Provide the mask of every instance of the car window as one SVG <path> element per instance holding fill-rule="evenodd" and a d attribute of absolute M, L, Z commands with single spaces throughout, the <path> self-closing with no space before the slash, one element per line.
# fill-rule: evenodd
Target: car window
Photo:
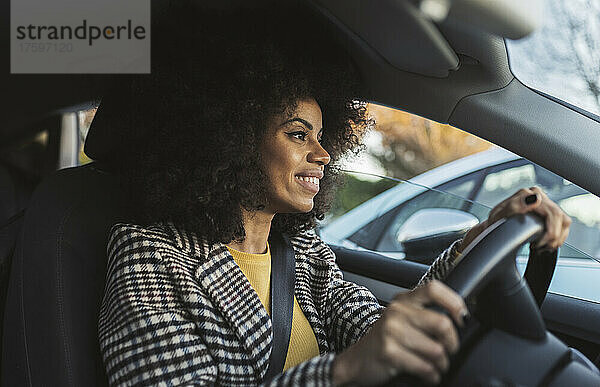
<path fill-rule="evenodd" d="M 87 164 L 92 161 L 84 152 L 84 146 L 87 135 L 93 119 L 97 110 L 97 106 L 86 110 L 82 110 L 77 112 L 78 119 L 79 137 L 79 144 L 78 161 L 79 165 Z"/>
<path fill-rule="evenodd" d="M 514 75 L 526 85 L 551 95 L 594 114 L 600 114 L 600 36 L 600 1 L 594 0 L 576 1 L 546 0 L 544 10 L 545 16 L 541 20 L 541 27 L 525 38 L 517 40 L 506 40 L 510 66 Z"/>
<path fill-rule="evenodd" d="M 461 210 L 468 212 L 472 209 L 472 203 L 468 201 L 470 194 L 474 189 L 479 175 L 475 173 L 460 179 L 458 179 L 434 190 L 429 189 L 416 197 L 398 205 L 394 210 L 395 214 L 386 227 L 375 249 L 376 251 L 404 252 L 404 248 L 400 234 L 406 221 L 417 212 L 426 209 L 437 208 Z M 434 258 L 440 251 L 436 251 L 427 252 L 423 252 L 427 256 L 411 257 L 409 259 L 419 262 L 430 263 L 430 259 Z M 486 210 L 478 208 L 475 215 L 481 215 L 476 220 L 481 221 Z"/>
<path fill-rule="evenodd" d="M 567 180 L 537 165 L 526 160 L 522 160 L 514 163 L 510 163 L 496 167 L 486 174 L 481 188 L 475 198 L 477 202 L 492 208 L 502 200 L 520 189 L 537 185 L 571 217 L 573 221 L 567 242 L 571 247 L 563 248 L 563 258 L 583 258 L 587 255 L 598 258 L 600 254 L 600 201 L 597 197 Z"/>
<path fill-rule="evenodd" d="M 332 224 L 321 229 L 321 236 L 326 242 L 352 248 L 373 250 L 396 259 L 404 259 L 425 264 L 429 264 L 455 240 L 463 236 L 467 230 L 479 221 L 486 219 L 491 207 L 474 201 L 457 193 L 471 193 L 476 190 L 477 181 L 486 181 L 479 176 L 483 170 L 434 188 L 429 188 L 406 181 L 389 180 L 394 186 L 362 204 L 354 209 L 358 216 L 352 218 L 353 211 L 339 218 Z M 560 248 L 558 263 L 549 291 L 553 293 L 566 295 L 600 303 L 600 263 L 590 255 L 568 242 Z M 375 219 L 367 223 L 347 238 L 335 240 L 327 227 L 334 226 L 340 228 L 344 226 L 344 217 L 350 215 L 346 225 L 363 219 L 365 214 L 374 214 Z M 596 229 L 584 226 L 575 220 L 571 232 L 573 241 L 588 240 L 596 241 L 600 235 Z M 600 214 L 600 201 L 590 193 L 564 199 L 578 209 L 592 201 L 596 207 L 595 215 Z M 517 254 L 517 268 L 523 275 L 528 260 L 529 246 L 525 245 Z M 401 203 L 389 209 L 391 199 Z"/>
<path fill-rule="evenodd" d="M 367 152 L 374 158 L 369 170 L 380 169 L 378 176 L 351 169 L 361 169 L 363 164 L 350 164 L 345 167 L 353 175 L 338 197 L 345 198 L 344 203 L 336 205 L 336 213 L 323 224 L 319 232 L 326 242 L 353 248 L 377 251 L 396 259 L 404 259 L 429 264 L 453 241 L 463 236 L 469 225 L 486 219 L 491 208 L 521 188 L 537 185 L 573 219 L 569 237 L 560 250 L 558 265 L 550 287 L 551 292 L 593 301 L 600 301 L 600 199 L 566 179 L 514 154 L 490 144 L 482 152 L 459 155 L 443 163 L 434 163 L 442 156 L 428 156 L 426 152 L 446 151 L 446 147 L 426 143 L 441 140 L 455 148 L 465 143 L 477 143 L 480 139 L 453 128 L 439 128 L 429 121 L 419 125 L 419 118 L 400 111 L 402 120 L 412 128 L 399 127 L 400 141 L 386 139 L 386 129 L 380 132 L 380 144 L 367 145 Z M 518 254 L 517 267 L 523 272 L 527 263 L 529 248 L 525 245 Z M 407 156 L 407 146 L 398 144 L 418 144 L 418 148 Z M 443 140 L 443 136 L 453 136 L 456 131 L 457 139 Z M 410 170 L 414 172 L 405 179 L 402 174 Z M 434 168 L 421 168 L 428 163 Z"/>
<path fill-rule="evenodd" d="M 526 188 L 538 185 L 534 168 L 532 164 L 524 162 L 519 162 L 501 166 L 487 172 L 482 184 L 481 188 L 475 198 L 476 201 L 485 205 L 492 206 L 511 195 L 521 188 Z"/>
<path fill-rule="evenodd" d="M 505 198 L 522 188 L 527 188 L 535 185 L 540 187 L 548 196 L 551 199 L 558 202 L 570 197 L 586 194 L 585 190 L 565 179 L 542 167 L 523 159 L 517 161 L 496 166 L 489 168 L 485 175 L 482 186 L 475 198 L 476 201 L 487 206 L 494 206 Z"/>

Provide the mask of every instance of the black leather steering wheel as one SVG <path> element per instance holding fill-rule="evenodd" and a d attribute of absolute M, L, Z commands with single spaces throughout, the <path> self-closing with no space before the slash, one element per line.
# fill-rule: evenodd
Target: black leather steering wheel
<path fill-rule="evenodd" d="M 488 315 L 493 312 L 493 316 L 488 316 L 494 326 L 515 335 L 532 339 L 541 338 L 545 335 L 545 328 L 539 308 L 546 294 L 556 266 L 557 252 L 541 252 L 531 249 L 524 278 L 519 274 L 516 264 L 516 256 L 522 246 L 537 239 L 544 232 L 544 222 L 537 214 L 521 214 L 497 221 L 481 233 L 463 252 L 462 258 L 444 281 L 449 286 L 465 299 L 482 294 L 485 294 L 486 304 L 493 306 L 486 309 Z"/>
<path fill-rule="evenodd" d="M 546 329 L 539 308 L 547 291 L 556 263 L 557 252 L 539 252 L 531 248 L 525 276 L 529 279 L 520 276 L 516 264 L 516 256 L 522 246 L 539 238 L 544 230 L 544 221 L 535 214 L 520 214 L 498 221 L 490 226 L 465 248 L 459 261 L 444 282 L 465 299 L 475 296 L 484 296 L 486 304 L 492 306 L 485 309 L 482 315 L 476 316 L 486 318 L 496 328 L 515 336 L 533 340 L 540 340 L 546 337 Z M 386 385 L 422 385 L 415 377 L 402 376 L 391 381 Z M 459 360 L 464 351 L 465 336 L 461 336 L 461 351 L 452 359 Z M 533 294 L 528 285 L 528 279 L 534 288 Z"/>

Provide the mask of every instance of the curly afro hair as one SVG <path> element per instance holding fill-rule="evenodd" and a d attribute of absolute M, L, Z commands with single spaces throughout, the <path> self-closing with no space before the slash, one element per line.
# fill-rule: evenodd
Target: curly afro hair
<path fill-rule="evenodd" d="M 269 8 L 247 9 L 238 12 L 177 8 L 178 18 L 162 18 L 160 27 L 153 26 L 152 47 L 152 75 L 134 77 L 122 82 L 116 93 L 107 96 L 127 105 L 127 117 L 120 117 L 120 126 L 127 125 L 137 139 L 120 171 L 120 175 L 135 211 L 135 221 L 144 225 L 169 220 L 206 238 L 209 243 L 241 241 L 245 236 L 241 209 L 258 210 L 265 207 L 268 181 L 260 166 L 260 156 L 257 151 L 266 131 L 268 119 L 277 114 L 285 114 L 294 109 L 298 101 L 313 97 L 323 111 L 323 145 L 331 157 L 312 209 L 309 213 L 276 214 L 271 227 L 289 235 L 315 227 L 317 220 L 322 220 L 333 199 L 334 189 L 341 181 L 337 160 L 348 151 L 356 153 L 363 147 L 360 142 L 362 132 L 373 124 L 367 113 L 365 103 L 359 101 L 362 91 L 360 77 L 347 53 L 330 38 L 331 34 L 306 11 L 295 7 L 273 6 Z"/>

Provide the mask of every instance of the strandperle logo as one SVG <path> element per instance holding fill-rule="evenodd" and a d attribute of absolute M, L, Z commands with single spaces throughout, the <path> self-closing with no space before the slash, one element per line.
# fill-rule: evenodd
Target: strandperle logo
<path fill-rule="evenodd" d="M 93 45 L 94 41 L 101 39 L 110 40 L 122 40 L 124 39 L 131 40 L 135 39 L 142 40 L 146 38 L 146 29 L 140 25 L 134 25 L 130 18 L 125 25 L 112 26 L 108 25 L 103 26 L 89 25 L 85 18 L 81 24 L 74 27 L 67 25 L 58 26 L 48 25 L 20 25 L 16 27 L 16 38 L 19 40 L 63 40 L 86 40 L 89 46 Z"/>
<path fill-rule="evenodd" d="M 103 74 L 110 73 L 133 74 L 150 74 L 151 20 L 151 0 L 27 0 L 11 0 L 10 49 L 11 74 Z"/>

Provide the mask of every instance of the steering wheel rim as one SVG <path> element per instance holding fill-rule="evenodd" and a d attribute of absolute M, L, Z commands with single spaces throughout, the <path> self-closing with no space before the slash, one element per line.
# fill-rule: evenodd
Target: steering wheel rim
<path fill-rule="evenodd" d="M 536 239 L 544 232 L 544 220 L 536 214 L 519 214 L 508 218 L 501 219 L 488 227 L 464 249 L 460 259 L 444 281 L 450 287 L 465 299 L 481 291 L 496 274 L 499 268 L 508 261 L 513 261 L 518 251 L 523 245 Z M 530 259 L 527 266 L 526 272 L 531 272 L 530 267 L 534 265 L 538 265 L 539 259 Z M 541 255 L 542 254 L 532 249 L 530 249 L 530 258 Z"/>
<path fill-rule="evenodd" d="M 557 259 L 547 259 L 547 253 L 540 253 L 531 248 L 526 270 L 526 274 L 537 273 L 537 277 L 533 276 L 534 281 L 529 281 L 520 275 L 516 266 L 516 256 L 522 246 L 537 239 L 544 231 L 544 220 L 536 214 L 519 214 L 496 222 L 490 226 L 465 248 L 461 257 L 444 282 L 465 299 L 475 296 L 485 291 L 488 303 L 492 301 L 494 310 L 501 313 L 494 314 L 494 326 L 515 335 L 539 340 L 545 336 L 546 329 L 539 308 L 547 292 Z M 533 282 L 535 290 L 531 291 L 528 282 Z"/>
<path fill-rule="evenodd" d="M 484 291 L 495 300 L 494 309 L 499 309 L 498 320 L 494 322 L 493 326 L 515 335 L 535 340 L 543 340 L 546 336 L 546 329 L 539 307 L 546 293 L 556 265 L 556 252 L 544 253 L 531 249 L 525 273 L 537 273 L 541 267 L 541 276 L 535 277 L 536 297 L 532 292 L 525 277 L 521 277 L 516 266 L 516 257 L 520 248 L 527 243 L 535 240 L 543 234 L 545 228 L 543 219 L 535 214 L 519 214 L 496 222 L 488 227 L 464 249 L 460 259 L 444 281 L 451 288 L 464 298 L 475 296 Z M 387 385 L 422 385 L 414 376 L 403 375 L 392 380 Z M 460 358 L 464 349 L 461 342 L 461 349 L 454 359 Z"/>

